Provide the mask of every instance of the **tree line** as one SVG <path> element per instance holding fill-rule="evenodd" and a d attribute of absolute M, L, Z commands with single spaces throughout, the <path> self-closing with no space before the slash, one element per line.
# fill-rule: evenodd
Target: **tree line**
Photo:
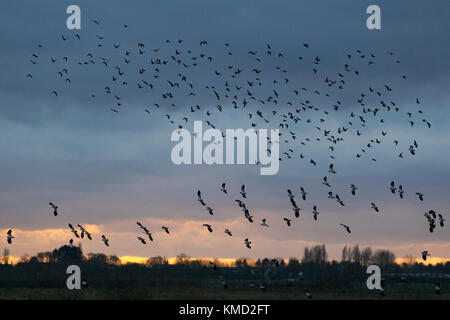
<path fill-rule="evenodd" d="M 341 261 L 329 260 L 325 245 L 317 245 L 305 248 L 301 259 L 293 257 L 287 260 L 280 258 L 264 258 L 255 260 L 240 258 L 231 263 L 216 259 L 192 259 L 186 254 L 179 254 L 171 264 L 168 258 L 159 256 L 148 258 L 144 264 L 123 264 L 117 255 L 106 255 L 102 253 L 90 253 L 84 256 L 81 245 L 72 247 L 65 245 L 52 251 L 42 252 L 32 256 L 23 256 L 15 265 L 11 264 L 8 249 L 4 250 L 0 260 L 0 287 L 64 287 L 67 278 L 66 267 L 73 264 L 80 266 L 84 277 L 95 283 L 96 287 L 104 288 L 130 286 L 151 286 L 160 285 L 169 286 L 192 285 L 220 285 L 218 280 L 219 276 L 226 278 L 229 283 L 263 282 L 268 284 L 277 285 L 339 286 L 344 287 L 364 284 L 367 278 L 366 269 L 368 265 L 375 264 L 379 265 L 384 273 L 396 275 L 394 280 L 399 282 L 401 274 L 419 274 L 428 273 L 438 277 L 443 274 L 450 274 L 450 263 L 431 265 L 418 264 L 413 258 L 402 264 L 395 264 L 395 254 L 388 250 L 374 250 L 369 247 L 360 249 L 358 245 L 343 247 Z M 421 281 L 420 276 L 416 276 L 416 281 Z"/>

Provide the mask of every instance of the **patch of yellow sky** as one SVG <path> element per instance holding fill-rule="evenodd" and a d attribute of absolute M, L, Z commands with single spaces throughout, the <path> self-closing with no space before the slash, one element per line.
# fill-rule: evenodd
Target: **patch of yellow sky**
<path fill-rule="evenodd" d="M 205 263 L 212 262 L 218 263 L 222 266 L 232 266 L 236 263 L 236 259 L 226 258 L 184 258 L 185 260 L 190 261 L 197 261 Z M 123 256 L 119 257 L 121 264 L 145 264 L 148 259 L 147 257 L 133 256 Z M 446 258 L 435 257 L 431 257 L 424 261 L 421 259 L 416 258 L 415 261 L 417 263 L 421 263 L 425 265 L 435 265 L 441 263 L 446 264 L 444 263 L 450 262 L 450 259 Z M 394 261 L 400 265 L 404 263 L 411 263 L 411 259 L 407 258 L 398 258 Z M 173 265 L 177 263 L 178 257 L 168 257 L 170 258 L 165 258 L 168 262 L 169 265 Z M 21 257 L 10 256 L 9 259 L 10 263 L 14 264 L 18 263 L 21 259 Z M 251 266 L 255 265 L 256 261 L 257 260 L 247 259 L 247 264 Z M 288 263 L 287 258 L 284 262 Z"/>
<path fill-rule="evenodd" d="M 187 258 L 185 259 L 191 261 L 210 262 L 217 262 L 225 266 L 232 266 L 236 263 L 236 259 L 224 258 Z M 148 258 L 136 256 L 123 256 L 119 258 L 122 264 L 133 263 L 141 264 L 145 264 Z M 444 263 L 450 262 L 450 259 L 441 258 L 437 257 L 430 257 L 432 258 L 427 258 L 427 262 L 420 259 L 415 259 L 415 263 L 422 263 L 425 265 L 435 265 L 441 263 L 446 264 Z M 412 260 L 405 258 L 399 258 L 394 261 L 400 265 L 403 263 L 410 263 Z M 166 258 L 169 264 L 176 264 L 178 258 L 174 257 Z M 256 260 L 247 259 L 247 263 L 251 266 L 255 264 Z M 288 260 L 285 259 L 285 262 L 288 263 Z"/>
<path fill-rule="evenodd" d="M 223 259 L 209 258 L 183 258 L 188 261 L 189 261 L 210 262 L 217 262 L 224 266 L 233 266 L 236 260 L 237 259 L 221 258 Z M 121 256 L 119 258 L 122 264 L 134 263 L 141 264 L 145 264 L 149 258 L 137 256 Z M 168 262 L 168 264 L 173 265 L 177 263 L 178 258 L 176 257 L 168 257 L 170 258 L 165 258 Z M 248 264 L 251 265 L 255 262 L 251 260 L 247 260 Z"/>
<path fill-rule="evenodd" d="M 434 257 L 428 257 L 426 261 L 424 261 L 421 259 L 415 258 L 415 262 L 418 263 L 422 263 L 425 265 L 435 265 L 441 263 L 446 264 L 444 263 L 450 262 L 450 259 L 446 258 Z M 395 261 L 397 264 L 410 263 L 410 259 L 406 258 L 397 258 Z"/>

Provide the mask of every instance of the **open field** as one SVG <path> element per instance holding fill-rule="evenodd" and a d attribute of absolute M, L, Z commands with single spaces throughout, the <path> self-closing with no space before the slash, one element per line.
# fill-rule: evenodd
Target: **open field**
<path fill-rule="evenodd" d="M 303 291 L 304 287 L 277 287 L 269 288 L 264 292 L 257 288 L 239 287 L 232 287 L 225 289 L 218 287 L 197 287 L 191 286 L 175 287 L 171 286 L 169 287 L 157 286 L 159 287 L 140 288 L 95 289 L 91 288 L 76 290 L 45 288 L 0 288 L 0 299 L 27 300 L 98 300 L 134 300 L 159 299 L 184 300 L 209 299 L 214 300 L 221 299 L 275 300 L 279 299 L 284 300 L 301 300 L 306 299 Z M 312 295 L 314 299 L 349 300 L 360 300 L 373 299 L 377 300 L 432 299 L 450 300 L 450 291 L 444 292 L 440 295 L 435 294 L 433 290 L 427 290 L 423 287 L 407 289 L 393 288 L 390 290 L 386 290 L 386 295 L 383 297 L 376 292 L 362 289 L 340 289 L 336 288 L 311 290 Z"/>

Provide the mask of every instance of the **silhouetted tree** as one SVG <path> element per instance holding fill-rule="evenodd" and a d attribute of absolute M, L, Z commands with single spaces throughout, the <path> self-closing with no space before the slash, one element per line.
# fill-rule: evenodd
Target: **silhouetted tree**
<path fill-rule="evenodd" d="M 308 263 L 312 262 L 312 254 L 307 246 L 306 248 L 305 246 L 304 250 L 304 254 L 302 259 L 302 263 Z"/>
<path fill-rule="evenodd" d="M 360 264 L 361 262 L 361 252 L 358 245 L 356 245 L 352 248 L 351 253 L 351 261 L 355 263 Z"/>
<path fill-rule="evenodd" d="M 342 249 L 342 254 L 341 261 L 345 262 L 350 260 L 349 258 L 348 251 L 349 251 L 347 247 L 348 246 L 344 246 L 343 251 Z"/>
<path fill-rule="evenodd" d="M 403 263 L 407 266 L 409 267 L 413 266 L 416 262 L 416 258 L 413 255 L 409 254 L 403 257 L 404 261 Z"/>
<path fill-rule="evenodd" d="M 372 259 L 372 249 L 369 247 L 367 247 L 363 249 L 361 253 L 361 264 L 364 266 L 368 266 L 370 263 Z"/>
<path fill-rule="evenodd" d="M 313 263 L 318 264 L 325 264 L 327 261 L 328 255 L 326 251 L 325 245 L 324 244 L 322 245 L 318 245 L 314 246 L 311 250 L 312 255 Z"/>
<path fill-rule="evenodd" d="M 236 259 L 235 263 L 236 267 L 240 268 L 245 267 L 249 266 L 248 265 L 247 260 L 246 258 L 238 258 L 240 259 Z"/>
<path fill-rule="evenodd" d="M 302 259 L 302 263 L 304 263 L 325 264 L 327 261 L 328 255 L 326 251 L 325 245 L 321 245 L 317 245 L 311 248 L 305 247 L 304 250 L 304 255 Z"/>
<path fill-rule="evenodd" d="M 57 249 L 54 249 L 51 255 L 51 261 L 54 262 L 66 264 L 71 264 L 78 263 L 82 261 L 83 257 L 82 251 L 80 247 L 71 247 L 67 245 L 65 245 Z"/>
<path fill-rule="evenodd" d="M 152 257 L 147 259 L 146 264 L 147 266 L 151 267 L 159 265 L 168 265 L 168 261 L 167 259 L 160 256 L 156 256 L 158 257 Z"/>
<path fill-rule="evenodd" d="M 187 254 L 183 253 L 179 254 L 178 254 L 176 258 L 176 264 L 181 265 L 188 265 L 189 263 L 189 258 L 190 258 Z"/>
<path fill-rule="evenodd" d="M 8 248 L 4 248 L 2 259 L 2 264 L 9 264 L 10 257 L 10 253 Z"/>
<path fill-rule="evenodd" d="M 383 267 L 391 265 L 395 263 L 395 254 L 388 250 L 377 250 L 373 255 L 372 259 L 372 263 L 379 265 L 381 267 Z"/>
<path fill-rule="evenodd" d="M 298 259 L 294 257 L 290 257 L 288 262 L 288 266 L 296 267 L 300 265 L 300 263 Z"/>
<path fill-rule="evenodd" d="M 92 264 L 104 265 L 108 263 L 108 256 L 102 253 L 89 253 L 88 256 L 88 261 L 91 265 Z"/>

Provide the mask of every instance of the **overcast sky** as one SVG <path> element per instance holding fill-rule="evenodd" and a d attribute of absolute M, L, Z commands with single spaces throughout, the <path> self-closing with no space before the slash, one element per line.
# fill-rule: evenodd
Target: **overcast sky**
<path fill-rule="evenodd" d="M 67 243 L 71 237 L 67 223 L 87 225 L 94 234 L 94 241 L 82 241 L 85 252 L 102 252 L 124 256 L 173 256 L 182 252 L 194 257 L 302 257 L 304 246 L 325 242 L 332 258 L 339 258 L 343 245 L 358 245 L 392 249 L 399 257 L 429 249 L 432 256 L 450 258 L 450 233 L 447 226 L 430 233 L 423 212 L 433 209 L 449 219 L 448 211 L 450 200 L 449 128 L 450 46 L 448 41 L 450 8 L 448 1 L 317 1 L 172 1 L 30 1 L 17 0 L 3 4 L 0 14 L 0 68 L 0 230 L 16 229 L 16 239 L 10 249 L 13 256 L 46 251 Z M 255 59 L 246 52 L 255 49 L 265 59 L 266 44 L 270 42 L 274 54 L 283 53 L 282 67 L 295 87 L 321 88 L 322 95 L 304 95 L 319 106 L 331 110 L 332 103 L 325 96 L 324 75 L 341 73 L 349 52 L 358 60 L 357 48 L 366 55 L 359 78 L 352 77 L 341 92 L 331 89 L 343 103 L 340 110 L 327 116 L 326 127 L 335 128 L 346 125 L 351 111 L 361 115 L 361 107 L 354 98 L 371 86 L 382 88 L 387 83 L 394 89 L 386 101 L 395 101 L 401 111 L 383 114 L 384 124 L 365 114 L 370 121 L 360 137 L 356 137 L 356 127 L 351 129 L 331 160 L 327 142 L 296 145 L 294 160 L 282 160 L 277 176 L 260 176 L 257 166 L 175 166 L 170 159 L 172 126 L 164 115 L 169 112 L 177 125 L 186 114 L 190 121 L 183 126 L 192 131 L 192 120 L 210 120 L 219 128 L 249 128 L 248 113 L 260 109 L 269 117 L 272 107 L 250 105 L 247 110 L 234 110 L 230 103 L 221 114 L 217 111 L 215 97 L 202 88 L 207 84 L 218 86 L 224 84 L 206 66 L 185 72 L 198 87 L 196 97 L 176 98 L 176 107 L 164 106 L 160 99 L 161 87 L 144 91 L 137 89 L 138 69 L 137 42 L 145 43 L 145 68 L 150 79 L 150 51 L 158 48 L 169 57 L 176 48 L 196 54 L 203 51 L 213 57 L 215 69 L 225 72 L 229 64 L 248 70 L 254 67 Z M 122 64 L 130 85 L 114 92 L 121 96 L 120 113 L 110 111 L 115 101 L 103 88 L 111 83 L 112 65 Z M 375 2 L 381 7 L 381 30 L 367 30 L 365 9 Z M 81 30 L 67 30 L 65 9 L 72 3 L 81 7 Z M 254 224 L 247 223 L 235 202 L 244 183 L 249 196 L 245 203 L 256 219 Z M 303 212 L 290 229 L 282 221 L 283 216 L 294 219 L 286 188 L 292 189 Z M 137 242 L 137 219 L 154 231 L 155 242 L 145 247 Z M 269 82 L 278 75 L 275 60 L 260 62 L 262 81 Z M 388 132 L 382 143 L 359 160 L 355 156 L 370 139 L 380 137 L 381 129 Z M 325 137 L 303 121 L 295 130 L 299 139 Z M 334 190 L 345 201 L 344 207 L 327 198 L 328 189 L 320 181 L 327 174 Z M 402 185 L 406 192 L 403 200 L 388 191 L 391 179 Z M 416 98 L 420 98 L 423 115 L 414 114 L 415 126 L 410 128 L 406 112 L 417 109 Z M 214 209 L 213 217 L 196 201 L 199 188 L 208 205 Z M 320 78 L 311 71 L 315 56 L 320 56 Z M 72 83 L 65 83 L 56 73 L 66 67 Z M 94 54 L 96 65 L 78 65 L 79 61 L 89 60 L 87 53 Z M 407 149 L 414 139 L 419 143 L 416 155 L 411 156 Z M 123 64 L 123 56 L 126 49 L 132 50 L 130 67 Z M 59 204 L 60 215 L 53 217 L 48 201 Z M 260 123 L 259 128 L 277 128 L 280 121 Z M 109 236 L 111 245 L 108 249 L 99 240 L 101 233 Z M 318 222 L 313 220 L 311 211 L 316 204 L 320 212 Z M 308 190 L 307 202 L 300 199 L 299 186 Z M 165 79 L 176 79 L 176 71 L 169 66 Z M 111 68 L 102 68 L 100 57 L 108 57 Z M 279 104 L 280 113 L 295 110 L 284 103 Z M 214 231 L 211 235 L 202 226 L 203 222 L 213 224 Z M 375 65 L 367 67 L 369 52 L 376 56 Z M 202 112 L 190 113 L 189 106 L 202 105 Z M 352 183 L 358 186 L 357 196 L 351 196 L 349 187 Z M 244 237 L 252 241 L 254 247 L 250 251 L 243 244 Z M 338 174 L 330 176 L 327 170 L 332 161 Z M 221 182 L 226 182 L 229 193 L 225 196 L 220 190 Z M 162 224 L 172 227 L 170 236 L 161 231 Z M 351 225 L 352 233 L 348 235 L 339 223 Z M 372 201 L 380 207 L 378 216 L 369 206 Z M 266 218 L 271 228 L 260 227 L 261 218 Z M 419 202 L 415 192 L 423 192 L 426 200 Z M 223 231 L 226 226 L 234 232 L 230 239 Z M 208 40 L 207 47 L 199 48 L 200 40 Z M 432 125 L 429 130 L 421 119 L 426 118 Z M 308 159 L 316 159 L 318 166 L 312 166 Z M 210 118 L 204 113 L 208 109 L 214 112 Z M 310 114 L 314 123 L 320 115 Z M 281 153 L 291 147 L 281 145 Z M 2 235 L 1 246 L 8 246 Z M 307 159 L 298 159 L 302 151 Z M 115 50 L 113 42 L 122 46 Z M 184 39 L 177 48 L 177 39 Z M 161 103 L 159 110 L 152 103 Z M 98 19 L 100 26 L 90 20 Z M 393 140 L 400 140 L 395 148 Z"/>

